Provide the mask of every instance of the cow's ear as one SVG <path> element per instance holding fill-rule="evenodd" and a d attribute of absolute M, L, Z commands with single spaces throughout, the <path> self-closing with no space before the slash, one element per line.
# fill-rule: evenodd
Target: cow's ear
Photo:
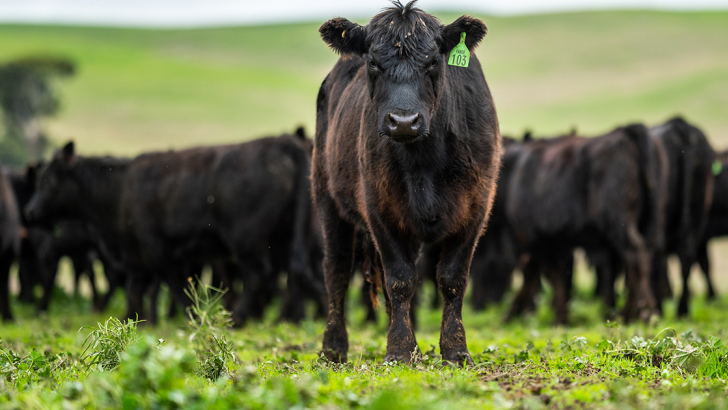
<path fill-rule="evenodd" d="M 295 131 L 295 135 L 301 139 L 305 140 L 307 138 L 306 134 L 305 129 L 303 126 L 299 126 Z"/>
<path fill-rule="evenodd" d="M 465 44 L 470 51 L 474 50 L 482 39 L 487 35 L 487 29 L 485 23 L 479 19 L 465 15 L 463 15 L 451 24 L 443 27 L 441 38 L 442 38 L 441 51 L 444 54 L 449 53 L 460 41 L 461 33 L 466 33 Z"/>
<path fill-rule="evenodd" d="M 324 42 L 328 44 L 331 48 L 339 54 L 346 54 L 363 55 L 366 51 L 366 28 L 350 21 L 344 18 L 335 18 L 324 23 L 319 29 L 320 34 Z"/>
<path fill-rule="evenodd" d="M 72 165 L 76 158 L 75 149 L 75 145 L 73 141 L 69 141 L 61 150 L 61 157 L 66 165 Z"/>

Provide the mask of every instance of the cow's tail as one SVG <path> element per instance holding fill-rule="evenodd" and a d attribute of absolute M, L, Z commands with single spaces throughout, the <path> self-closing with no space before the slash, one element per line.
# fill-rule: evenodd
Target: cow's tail
<path fill-rule="evenodd" d="M 643 199 L 642 211 L 640 217 L 640 231 L 647 241 L 654 243 L 657 242 L 661 231 L 661 222 L 662 210 L 660 204 L 660 191 L 661 187 L 659 182 L 660 178 L 661 166 L 658 162 L 654 145 L 651 140 L 649 131 L 643 124 L 635 124 L 627 126 L 624 130 L 630 139 L 638 148 L 639 174 L 641 196 Z"/>
<path fill-rule="evenodd" d="M 693 127 L 680 117 L 674 117 L 670 122 L 679 135 L 682 145 L 682 169 L 680 182 L 682 194 L 681 198 L 680 232 L 681 238 L 689 242 L 687 246 L 690 249 L 697 247 L 700 238 L 707 222 L 707 218 L 712 200 L 713 178 L 711 167 L 715 154 L 702 133 Z M 705 177 L 696 179 L 696 171 L 702 173 Z M 701 186 L 695 183 L 705 181 L 705 186 Z"/>
<path fill-rule="evenodd" d="M 362 253 L 362 270 L 366 281 L 370 283 L 369 290 L 369 297 L 374 308 L 379 308 L 379 303 L 378 294 L 381 289 L 383 280 L 383 271 L 382 264 L 375 246 L 370 237 L 366 234 L 358 235 L 359 244 L 358 245 L 359 249 Z"/>

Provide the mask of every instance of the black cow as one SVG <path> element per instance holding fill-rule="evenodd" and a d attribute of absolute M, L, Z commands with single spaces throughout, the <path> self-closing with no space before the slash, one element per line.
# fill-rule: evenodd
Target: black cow
<path fill-rule="evenodd" d="M 566 305 L 571 284 L 569 272 L 573 263 L 572 248 L 610 249 L 627 269 L 627 300 L 623 314 L 628 321 L 637 318 L 646 319 L 658 310 L 650 285 L 650 262 L 656 248 L 660 246 L 663 220 L 665 188 L 661 173 L 665 163 L 664 153 L 652 143 L 647 129 L 641 125 L 630 125 L 599 137 L 585 138 L 570 136 L 511 145 L 506 151 L 504 164 L 515 167 L 503 171 L 511 177 L 499 183 L 509 185 L 505 201 L 506 215 L 523 252 L 530 256 L 524 268 L 524 284 L 509 312 L 510 319 L 532 305 L 533 294 L 539 290 L 541 273 L 554 284 L 554 305 L 558 323 L 568 322 Z"/>
<path fill-rule="evenodd" d="M 710 262 L 708 255 L 708 243 L 712 238 L 728 236 L 728 151 L 724 151 L 717 154 L 717 157 L 713 167 L 715 178 L 712 201 L 708 219 L 701 243 L 699 246 L 697 255 L 699 264 L 706 280 L 709 299 L 714 299 L 716 294 L 711 276 Z"/>
<path fill-rule="evenodd" d="M 472 290 L 471 301 L 474 310 L 478 311 L 484 309 L 488 304 L 501 302 L 505 294 L 511 287 L 513 271 L 518 267 L 522 258 L 520 247 L 516 239 L 512 228 L 507 219 L 504 198 L 507 198 L 510 185 L 506 183 L 499 183 L 493 204 L 487 231 L 478 244 L 474 254 L 471 269 L 471 286 Z M 504 155 L 499 180 L 508 181 L 514 168 L 513 162 L 517 157 Z M 506 149 L 517 142 L 511 138 L 503 137 L 503 144 Z M 530 141 L 532 134 L 528 133 L 523 136 L 523 141 Z"/>
<path fill-rule="evenodd" d="M 683 292 L 680 299 L 677 313 L 681 316 L 687 314 L 690 295 L 688 281 L 692 266 L 698 261 L 698 250 L 708 218 L 711 205 L 714 177 L 712 169 L 715 154 L 702 131 L 680 118 L 673 118 L 664 124 L 651 129 L 654 138 L 661 142 L 667 153 L 669 165 L 667 175 L 668 184 L 667 203 L 665 218 L 665 250 L 656 254 L 652 274 L 657 297 L 661 301 L 671 295 L 667 278 L 667 254 L 677 254 L 680 260 L 683 283 Z"/>
<path fill-rule="evenodd" d="M 277 138 L 265 138 L 242 144 L 195 148 L 186 150 L 144 154 L 132 160 L 76 156 L 72 142 L 65 146 L 39 174 L 38 190 L 27 210 L 30 217 L 82 217 L 93 224 L 103 235 L 116 241 L 124 268 L 132 275 L 127 294 L 129 316 L 143 312 L 143 295 L 159 281 L 166 282 L 175 300 L 186 307 L 190 301 L 184 293 L 188 278 L 197 274 L 204 263 L 234 261 L 237 270 L 255 278 L 246 282 L 244 299 L 253 300 L 265 280 L 273 280 L 278 255 L 289 257 L 289 275 L 311 277 L 304 241 L 310 218 L 310 156 L 298 136 L 285 135 Z M 248 303 L 237 303 L 233 319 L 240 324 L 247 318 Z"/>
<path fill-rule="evenodd" d="M 62 220 L 52 225 L 30 224 L 21 212 L 21 222 L 25 230 L 22 236 L 18 270 L 19 281 L 21 285 L 19 299 L 29 303 L 35 302 L 33 291 L 35 285 L 42 284 L 44 294 L 38 304 L 39 310 L 46 311 L 49 305 L 57 272 L 57 267 L 61 257 L 68 256 L 71 260 L 75 273 L 75 291 L 77 292 L 81 276 L 86 275 L 91 285 L 94 310 L 104 310 L 113 291 L 123 285 L 125 281 L 123 273 L 115 270 L 98 238 L 85 222 Z M 19 208 L 24 209 L 35 191 L 37 166 L 31 165 L 21 172 L 10 173 L 10 179 Z M 93 262 L 97 258 L 103 262 L 109 288 L 107 294 L 102 296 L 97 293 Z"/>
<path fill-rule="evenodd" d="M 0 166 L 0 315 L 4 321 L 12 321 L 13 317 L 10 305 L 9 276 L 11 265 L 19 253 L 20 247 L 20 214 L 11 185 L 7 177 L 4 169 Z"/>
<path fill-rule="evenodd" d="M 473 250 L 486 224 L 495 188 L 500 158 L 500 137 L 494 104 L 477 58 L 472 54 L 468 67 L 448 65 L 449 54 L 462 40 L 471 53 L 486 34 L 486 26 L 479 20 L 465 15 L 445 27 L 434 17 L 415 7 L 413 1 L 404 6 L 398 2 L 373 18 L 366 27 L 341 18 L 328 21 L 319 30 L 324 41 L 342 56 L 323 83 L 318 94 L 313 174 L 314 196 L 324 227 L 324 270 L 329 299 L 328 321 L 323 341 L 323 353 L 330 361 L 343 362 L 347 360 L 348 340 L 345 318 L 345 300 L 354 261 L 354 243 L 357 229 L 367 232 L 375 245 L 384 269 L 384 286 L 392 309 L 385 360 L 410 361 L 418 349 L 410 317 L 410 305 L 418 280 L 415 265 L 422 243 L 435 243 L 441 248 L 437 279 L 444 301 L 440 348 L 443 359 L 453 362 L 471 361 L 467 347 L 461 312 Z"/>

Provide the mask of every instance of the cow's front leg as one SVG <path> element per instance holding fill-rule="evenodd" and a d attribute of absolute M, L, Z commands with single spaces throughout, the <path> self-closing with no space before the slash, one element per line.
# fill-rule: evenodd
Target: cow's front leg
<path fill-rule="evenodd" d="M 417 287 L 418 279 L 415 262 L 419 250 L 419 246 L 401 237 L 396 236 L 380 225 L 372 223 L 373 237 L 378 246 L 384 271 L 385 285 L 391 310 L 390 315 L 390 324 L 387 341 L 387 346 L 385 358 L 386 362 L 396 361 L 409 363 L 418 351 L 410 310 L 412 299 Z"/>
<path fill-rule="evenodd" d="M 454 364 L 474 364 L 467 348 L 465 331 L 462 319 L 462 308 L 474 249 L 477 242 L 478 235 L 471 235 L 471 237 L 463 238 L 449 238 L 443 242 L 442 251 L 437 269 L 437 282 L 443 297 L 443 312 L 441 328 L 440 347 L 442 358 Z"/>

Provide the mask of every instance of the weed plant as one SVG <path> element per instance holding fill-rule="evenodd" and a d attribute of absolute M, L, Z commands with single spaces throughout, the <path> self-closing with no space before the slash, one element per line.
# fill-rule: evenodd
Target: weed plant
<path fill-rule="evenodd" d="M 97 368 L 106 371 L 114 370 L 118 365 L 120 361 L 122 352 L 125 352 L 129 345 L 138 339 L 137 332 L 137 327 L 139 320 L 128 319 L 125 323 L 114 317 L 109 317 L 104 324 L 100 323 L 95 327 L 84 327 L 80 330 L 91 329 L 91 331 L 84 342 L 84 349 L 81 355 L 81 361 L 86 364 L 87 368 Z"/>
<path fill-rule="evenodd" d="M 234 347 L 232 343 L 228 341 L 226 333 L 232 326 L 231 314 L 222 306 L 221 299 L 226 291 L 203 283 L 198 280 L 194 281 L 190 278 L 188 288 L 184 290 L 192 302 L 186 310 L 190 332 L 188 339 L 198 358 L 198 374 L 213 382 L 223 375 L 230 376 L 229 364 L 235 361 Z"/>

